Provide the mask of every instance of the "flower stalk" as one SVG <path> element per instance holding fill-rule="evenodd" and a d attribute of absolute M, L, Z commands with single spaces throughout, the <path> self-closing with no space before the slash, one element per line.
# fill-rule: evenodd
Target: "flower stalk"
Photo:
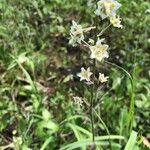
<path fill-rule="evenodd" d="M 87 70 L 83 67 L 81 68 L 81 72 L 76 75 L 80 78 L 80 81 L 85 81 L 84 83 L 90 86 L 91 97 L 90 98 L 90 117 L 91 123 L 92 137 L 92 141 L 93 143 L 91 148 L 94 150 L 96 149 L 95 135 L 95 131 L 94 124 L 95 124 L 94 117 L 94 106 L 97 100 L 97 89 L 96 91 L 97 85 L 99 88 L 99 84 L 103 84 L 108 81 L 108 77 L 103 74 L 104 73 L 99 73 L 99 77 L 96 76 L 96 63 L 103 63 L 105 59 L 109 57 L 109 53 L 108 52 L 109 46 L 105 43 L 105 39 L 103 38 L 100 39 L 101 35 L 112 25 L 113 27 L 122 28 L 121 22 L 121 18 L 120 17 L 116 15 L 116 12 L 121 6 L 122 5 L 115 0 L 99 0 L 96 4 L 96 8 L 95 13 L 96 15 L 101 17 L 101 20 L 108 18 L 109 18 L 110 24 L 104 28 L 101 32 L 98 32 L 99 21 L 97 17 L 96 16 L 94 20 L 95 26 L 83 28 L 82 26 L 74 21 L 72 21 L 72 27 L 71 25 L 70 35 L 71 37 L 69 43 L 75 46 L 78 44 L 84 44 L 88 49 L 90 53 L 90 57 L 92 60 L 92 67 L 87 67 Z M 94 36 L 94 40 L 90 38 L 89 39 L 87 43 L 85 40 L 84 33 L 89 32 L 92 30 L 94 30 L 93 32 Z M 81 104 L 81 98 L 75 97 L 75 102 L 76 100 L 80 106 Z M 111 141 L 110 143 L 110 149 L 111 147 Z"/>

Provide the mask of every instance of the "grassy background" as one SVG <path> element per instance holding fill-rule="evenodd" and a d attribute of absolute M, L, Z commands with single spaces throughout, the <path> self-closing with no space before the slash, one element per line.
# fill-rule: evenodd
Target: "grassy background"
<path fill-rule="evenodd" d="M 89 93 L 87 89 L 79 83 L 75 73 L 79 71 L 81 66 L 86 66 L 87 59 L 89 59 L 82 47 L 71 47 L 68 43 L 71 20 L 75 20 L 82 23 L 83 26 L 93 25 L 94 16 L 94 6 L 88 5 L 86 0 L 78 0 L 74 1 L 70 0 L 21 0 L 0 0 L 0 94 L 0 146 L 9 146 L 10 143 L 15 143 L 17 149 L 26 150 L 31 147 L 33 150 L 44 149 L 48 149 L 56 150 L 75 141 L 81 141 L 87 138 L 91 137 L 90 124 L 88 113 L 88 108 L 82 109 L 76 108 L 73 103 L 72 97 L 75 95 L 82 96 L 88 99 Z M 104 36 L 111 48 L 109 61 L 112 62 L 125 69 L 132 75 L 133 79 L 134 91 L 132 89 L 129 77 L 125 75 L 123 71 L 114 66 L 108 65 L 100 66 L 101 70 L 110 75 L 110 80 L 106 87 L 101 86 L 99 97 L 103 96 L 103 101 L 98 106 L 95 123 L 96 133 L 97 137 L 108 134 L 107 128 L 111 135 L 121 135 L 125 137 L 125 140 L 119 140 L 119 143 L 123 149 L 131 132 L 127 128 L 130 103 L 131 97 L 134 96 L 135 102 L 134 104 L 135 108 L 134 113 L 133 128 L 138 134 L 138 141 L 139 149 L 147 149 L 140 141 L 141 135 L 150 139 L 150 100 L 150 56 L 149 52 L 150 46 L 150 30 L 149 26 L 150 22 L 150 14 L 146 13 L 146 9 L 150 9 L 150 2 L 142 0 L 125 1 L 120 0 L 122 6 L 119 13 L 122 18 L 122 23 L 124 27 L 122 30 L 118 29 L 110 28 L 105 32 Z M 107 137 L 100 149 L 109 149 L 108 144 L 108 138 Z M 109 22 L 107 20 L 99 24 L 99 30 L 106 26 Z M 122 149 L 115 146 L 111 146 L 115 149 Z M 93 34 L 87 36 L 92 38 Z"/>

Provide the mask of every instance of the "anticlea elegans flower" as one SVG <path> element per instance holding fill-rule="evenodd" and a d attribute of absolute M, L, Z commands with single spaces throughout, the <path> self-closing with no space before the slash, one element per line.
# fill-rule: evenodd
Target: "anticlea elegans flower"
<path fill-rule="evenodd" d="M 118 16 L 115 15 L 110 17 L 110 23 L 115 27 L 120 28 L 124 27 L 121 25 L 121 18 Z"/>
<path fill-rule="evenodd" d="M 90 81 L 90 78 L 93 73 L 90 71 L 90 67 L 89 69 L 88 67 L 86 71 L 82 66 L 81 71 L 81 72 L 76 75 L 79 77 L 80 77 L 80 81 L 85 80 L 88 82 Z"/>
<path fill-rule="evenodd" d="M 107 51 L 109 46 L 106 44 L 102 44 L 103 40 L 104 39 L 100 40 L 98 38 L 98 42 L 97 40 L 96 45 L 92 46 L 90 46 L 91 53 L 91 57 L 90 55 L 91 59 L 95 59 L 101 62 L 104 58 L 108 58 L 109 56 L 108 51 Z"/>
<path fill-rule="evenodd" d="M 106 76 L 105 78 L 104 74 L 100 73 L 99 74 L 99 81 L 102 83 L 109 81 L 107 79 L 110 77 Z"/>
<path fill-rule="evenodd" d="M 115 0 L 101 0 L 97 2 L 98 7 L 95 12 L 96 15 L 101 16 L 102 19 L 104 19 L 113 15 L 117 13 L 116 12 L 121 6 L 122 5 Z"/>
<path fill-rule="evenodd" d="M 72 21 L 72 24 L 70 32 L 71 38 L 69 42 L 71 44 L 74 46 L 78 43 L 81 44 L 81 41 L 84 40 L 83 29 L 81 25 L 79 25 L 74 21 Z"/>

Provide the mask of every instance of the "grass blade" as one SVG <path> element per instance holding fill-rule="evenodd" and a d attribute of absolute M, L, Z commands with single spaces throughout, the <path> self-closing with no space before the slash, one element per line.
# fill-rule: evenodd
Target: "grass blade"
<path fill-rule="evenodd" d="M 78 141 L 67 145 L 59 149 L 62 150 L 71 150 L 82 147 L 83 146 L 88 146 L 93 144 L 92 140 L 90 139 L 85 139 L 87 140 Z M 122 136 L 112 135 L 108 136 L 110 135 L 106 136 L 103 136 L 95 137 L 96 142 L 94 143 L 98 146 L 99 145 L 104 145 L 102 146 L 107 145 L 107 147 L 110 143 L 106 140 L 112 139 L 113 140 L 117 140 L 115 139 L 120 140 L 122 140 L 120 139 L 124 140 L 124 137 Z M 111 144 L 113 145 L 111 146 L 118 147 L 120 148 L 121 147 L 120 144 L 112 142 Z"/>
<path fill-rule="evenodd" d="M 132 131 L 129 139 L 124 150 L 133 150 L 134 147 L 136 143 L 137 136 L 137 132 L 133 131 Z"/>

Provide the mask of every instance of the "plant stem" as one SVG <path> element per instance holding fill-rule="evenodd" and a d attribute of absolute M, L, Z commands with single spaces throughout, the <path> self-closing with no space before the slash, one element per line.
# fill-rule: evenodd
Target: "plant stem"
<path fill-rule="evenodd" d="M 82 40 L 82 41 L 87 47 L 91 47 L 90 46 L 86 41 Z"/>
<path fill-rule="evenodd" d="M 94 120 L 93 107 L 94 98 L 93 97 L 93 92 L 91 93 L 91 97 L 90 110 L 91 121 L 92 133 L 92 137 L 93 145 L 95 148 L 95 133 L 94 124 Z M 93 91 L 93 90 L 92 89 L 92 91 Z"/>
<path fill-rule="evenodd" d="M 92 134 L 93 145 L 92 149 L 95 150 L 96 147 L 95 142 L 95 136 L 94 121 L 94 109 L 93 111 L 94 107 L 94 93 L 95 87 L 94 84 L 91 90 L 91 97 L 90 110 L 91 120 Z M 94 34 L 95 35 L 94 40 L 96 43 L 97 37 L 97 30 L 98 24 L 96 16 L 94 20 L 96 26 Z M 93 74 L 95 74 L 95 68 L 96 62 L 97 61 L 93 60 Z M 97 4 L 96 2 L 96 6 L 97 8 Z"/>
<path fill-rule="evenodd" d="M 111 25 L 110 23 L 107 27 L 106 25 L 106 29 L 105 27 L 97 36 L 98 37 L 102 35 Z"/>

